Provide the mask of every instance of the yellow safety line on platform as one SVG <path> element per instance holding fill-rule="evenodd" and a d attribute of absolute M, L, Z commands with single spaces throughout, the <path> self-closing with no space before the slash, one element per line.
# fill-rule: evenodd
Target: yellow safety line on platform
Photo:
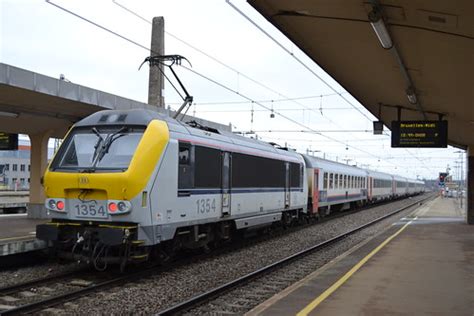
<path fill-rule="evenodd" d="M 0 242 L 5 241 L 19 239 L 27 239 L 25 238 L 35 239 L 35 237 L 31 235 L 27 236 L 24 236 L 12 237 L 0 239 Z"/>
<path fill-rule="evenodd" d="M 298 316 L 306 316 L 341 286 L 356 272 L 372 257 L 378 252 L 393 239 L 397 236 L 409 225 L 419 217 L 415 217 L 415 218 L 407 223 L 395 233 L 389 237 L 376 248 L 360 261 L 349 271 L 329 288 L 309 304 L 296 315 Z"/>

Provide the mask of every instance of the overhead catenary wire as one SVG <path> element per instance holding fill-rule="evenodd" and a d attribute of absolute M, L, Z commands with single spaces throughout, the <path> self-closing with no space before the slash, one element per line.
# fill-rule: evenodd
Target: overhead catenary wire
<path fill-rule="evenodd" d="M 219 64 L 252 82 L 270 91 L 286 98 L 286 100 L 295 102 L 296 103 L 311 111 L 317 112 L 315 109 L 305 106 L 299 102 L 296 102 L 297 98 L 290 98 L 278 92 L 264 84 L 256 80 L 236 69 L 223 62 L 217 58 L 211 55 L 173 34 L 165 30 L 165 33 L 189 47 L 193 49 Z M 305 64 L 291 52 L 267 32 L 259 26 L 239 9 L 228 0 L 226 2 L 272 40 L 285 51 L 289 54 L 333 91 L 334 93 L 329 95 L 337 95 L 351 105 L 351 107 L 367 118 L 369 121 L 373 121 L 357 107 L 344 97 L 341 92 L 339 92 L 328 83 Z M 152 25 L 152 22 L 115 0 L 111 1 L 121 8 L 145 22 Z M 322 104 L 320 110 L 322 116 L 329 121 L 339 127 L 341 126 L 322 114 Z M 319 96 L 322 103 L 322 94 Z M 270 111 L 274 112 L 273 106 Z M 252 118 L 254 111 L 252 108 Z M 422 166 L 429 170 L 425 165 Z M 273 102 L 271 99 L 269 102 Z M 250 102 L 254 104 L 254 101 Z"/>
<path fill-rule="evenodd" d="M 236 6 L 229 0 L 226 0 L 226 3 L 236 11 L 259 30 L 263 33 L 276 44 L 286 52 L 298 62 L 302 66 L 306 69 L 323 83 L 332 91 L 340 96 L 343 100 L 356 109 L 359 113 L 372 122 L 372 119 L 369 117 L 359 109 L 343 95 L 340 93 L 318 74 L 312 69 L 308 66 L 299 58 L 276 39 L 261 27 Z"/>
<path fill-rule="evenodd" d="M 228 110 L 197 110 L 197 112 L 202 113 L 232 113 L 247 112 L 251 111 L 248 109 L 232 109 Z M 280 111 L 285 112 L 294 112 L 305 111 L 305 109 L 299 108 L 279 108 L 276 110 Z M 332 108 L 328 110 L 354 110 L 351 108 L 347 107 L 343 108 L 340 107 L 336 108 Z M 268 112 L 267 110 L 263 109 L 259 110 L 254 110 L 254 112 Z M 167 104 L 172 105 L 177 105 L 181 103 L 176 102 L 170 102 Z M 193 103 L 193 105 L 207 105 L 202 103 L 195 104 L 197 103 Z M 245 103 L 246 104 L 252 104 L 250 101 Z M 228 105 L 228 103 L 220 103 L 223 104 Z"/>
<path fill-rule="evenodd" d="M 255 100 L 262 103 L 274 103 L 290 101 L 295 100 L 300 100 L 313 99 L 323 97 L 335 96 L 338 94 L 332 93 L 328 94 L 325 94 L 310 96 L 293 97 L 289 98 L 275 99 L 273 99 Z M 248 104 L 252 102 L 246 101 L 214 101 L 212 102 L 193 102 L 193 105 L 210 105 L 231 104 Z M 170 102 L 171 105 L 175 102 Z M 345 109 L 350 109 L 346 107 Z M 305 109 L 307 109 L 306 106 Z M 349 108 L 352 109 L 352 107 Z"/>
<path fill-rule="evenodd" d="M 323 134 L 295 120 L 275 110 L 273 112 L 278 115 L 293 123 L 306 129 L 307 130 L 326 138 L 333 140 L 333 141 L 344 145 L 359 151 L 370 155 L 378 159 L 383 159 L 383 158 L 361 149 L 351 145 L 349 145 L 345 142 Z M 235 93 L 239 95 L 243 98 L 253 102 L 253 103 L 258 105 L 270 111 L 271 111 L 271 108 L 250 98 L 243 94 L 238 92 L 227 86 L 209 77 L 197 72 L 189 67 L 182 65 L 183 68 L 219 86 L 228 91 Z"/>
<path fill-rule="evenodd" d="M 238 79 L 241 76 L 246 79 L 262 87 L 267 90 L 272 92 L 284 98 L 306 108 L 307 110 L 312 111 L 319 114 L 314 108 L 308 107 L 294 99 L 290 98 L 283 94 L 255 79 L 251 77 L 229 65 L 223 62 L 217 58 L 209 54 L 184 40 L 173 34 L 165 30 L 164 32 L 176 40 L 182 43 L 205 56 L 224 67 L 234 72 L 238 75 Z M 112 0 L 113 3 L 132 15 L 149 24 L 152 25 L 152 22 L 142 16 L 136 12 L 125 6 L 116 0 Z M 322 117 L 335 125 L 340 127 L 337 123 L 321 113 Z M 335 91 L 334 95 L 339 95 L 345 92 L 339 92 Z"/>
<path fill-rule="evenodd" d="M 118 37 L 147 51 L 150 52 L 150 48 L 147 47 L 103 26 L 86 18 L 63 7 L 54 3 L 50 0 L 44 0 L 48 3 L 74 16 Z M 320 133 L 305 125 L 287 116 L 276 111 L 273 112 L 277 114 L 281 117 L 293 123 L 317 134 L 333 141 L 367 154 L 380 160 L 384 160 L 384 159 L 376 155 L 364 150 L 351 145 L 349 145 L 345 142 Z M 181 67 L 208 81 L 209 81 L 222 88 L 228 91 L 236 94 L 247 100 L 264 108 L 271 112 L 271 109 L 263 104 L 254 100 L 239 92 L 219 82 L 188 67 L 181 65 Z M 331 87 L 333 91 L 341 96 L 335 89 Z M 387 161 L 393 165 L 396 166 L 393 162 Z M 152 51 L 152 53 L 156 53 Z"/>

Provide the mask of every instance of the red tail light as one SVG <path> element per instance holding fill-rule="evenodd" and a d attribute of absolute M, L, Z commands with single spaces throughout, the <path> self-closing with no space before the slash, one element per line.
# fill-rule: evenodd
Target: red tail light
<path fill-rule="evenodd" d="M 109 202 L 108 208 L 111 213 L 112 211 L 112 213 L 117 211 L 117 204 L 113 202 L 111 202 L 110 204 Z"/>
<path fill-rule="evenodd" d="M 62 201 L 58 201 L 56 204 L 57 209 L 59 210 L 63 210 L 64 208 L 64 202 Z"/>

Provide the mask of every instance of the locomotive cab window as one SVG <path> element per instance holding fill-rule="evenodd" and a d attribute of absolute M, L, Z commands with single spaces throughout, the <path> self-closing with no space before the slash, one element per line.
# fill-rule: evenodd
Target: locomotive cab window
<path fill-rule="evenodd" d="M 79 171 L 94 172 L 122 172 L 127 170 L 145 129 L 144 127 L 126 126 L 96 126 L 98 127 L 77 128 L 71 131 L 58 152 L 51 164 L 51 170 L 71 171 L 75 172 Z"/>

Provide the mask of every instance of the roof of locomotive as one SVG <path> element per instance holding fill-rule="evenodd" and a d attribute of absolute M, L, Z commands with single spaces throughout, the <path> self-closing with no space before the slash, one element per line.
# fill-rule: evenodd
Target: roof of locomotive
<path fill-rule="evenodd" d="M 223 142 L 233 146 L 246 147 L 250 149 L 258 151 L 255 154 L 259 152 L 268 152 L 278 156 L 292 158 L 301 161 L 301 155 L 291 150 L 283 150 L 275 147 L 268 143 L 254 139 L 245 137 L 226 131 L 217 130 L 212 128 L 205 130 L 193 127 L 186 123 L 154 111 L 141 109 L 131 109 L 129 110 L 105 110 L 94 113 L 87 117 L 76 123 L 75 127 L 93 126 L 102 125 L 106 126 L 127 125 L 147 126 L 153 120 L 161 120 L 166 122 L 171 133 L 177 133 L 191 136 L 201 138 L 205 137 L 208 142 L 215 145 Z"/>
<path fill-rule="evenodd" d="M 105 125 L 103 126 L 123 125 L 121 124 L 147 126 L 150 122 L 155 119 L 166 120 L 166 117 L 160 113 L 149 110 L 139 109 L 132 109 L 128 110 L 105 110 L 96 112 L 75 123 L 75 127 L 90 126 Z"/>

